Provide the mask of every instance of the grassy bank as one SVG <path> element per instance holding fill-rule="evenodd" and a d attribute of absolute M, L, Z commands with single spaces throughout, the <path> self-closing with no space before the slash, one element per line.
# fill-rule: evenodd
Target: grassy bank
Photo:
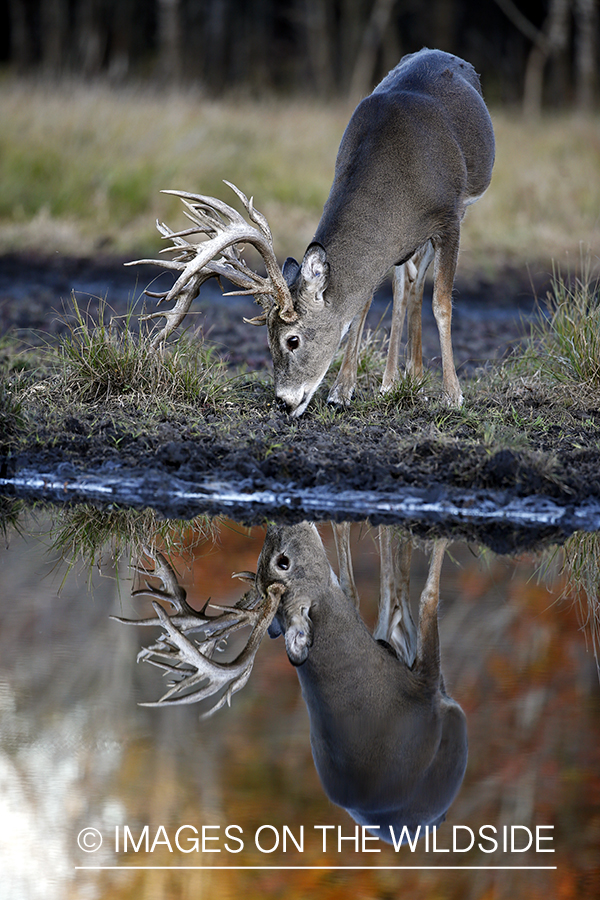
<path fill-rule="evenodd" d="M 182 217 L 176 200 L 159 194 L 161 187 L 198 191 L 233 200 L 222 179 L 232 180 L 254 198 L 271 223 L 278 255 L 301 255 L 313 232 L 330 185 L 338 144 L 352 109 L 346 106 L 277 101 L 209 101 L 197 94 L 156 95 L 143 90 L 117 90 L 74 83 L 51 89 L 39 83 L 3 79 L 0 96 L 0 253 L 21 249 L 84 255 L 96 252 L 130 255 L 158 246 L 153 221 L 158 217 L 178 228 Z M 497 140 L 497 160 L 492 184 L 486 195 L 467 212 L 460 264 L 463 274 L 475 271 L 493 275 L 504 263 L 548 271 L 551 259 L 579 258 L 580 243 L 600 253 L 600 117 L 582 119 L 566 115 L 526 123 L 518 114 L 492 110 Z"/>

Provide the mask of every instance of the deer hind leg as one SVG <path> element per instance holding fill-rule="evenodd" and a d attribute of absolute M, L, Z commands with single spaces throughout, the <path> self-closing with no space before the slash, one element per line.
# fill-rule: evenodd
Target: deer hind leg
<path fill-rule="evenodd" d="M 443 689 L 443 681 L 441 676 L 438 619 L 439 591 L 441 569 L 447 547 L 450 542 L 446 539 L 435 540 L 434 547 L 430 561 L 427 580 L 420 599 L 419 614 L 419 626 L 417 646 L 416 665 L 418 669 L 427 679 L 432 684 Z"/>
<path fill-rule="evenodd" d="M 417 648 L 417 633 L 410 606 L 410 571 L 412 552 L 412 541 L 405 541 L 396 553 L 392 543 L 392 529 L 388 526 L 381 526 L 379 530 L 380 556 L 380 593 L 378 618 L 373 634 L 375 640 L 384 640 L 392 646 L 400 658 L 411 668 L 415 660 Z"/>
<path fill-rule="evenodd" d="M 416 265 L 416 276 L 412 282 L 408 300 L 407 321 L 406 373 L 414 379 L 421 378 L 423 374 L 422 347 L 422 308 L 424 285 L 427 271 L 434 258 L 434 251 L 432 243 L 428 240 L 413 256 L 411 261 Z"/>
<path fill-rule="evenodd" d="M 432 243 L 428 240 L 405 264 L 394 268 L 393 279 L 393 311 L 389 347 L 385 370 L 382 382 L 381 393 L 386 393 L 392 388 L 398 377 L 398 360 L 405 315 L 407 315 L 407 356 L 406 373 L 414 378 L 422 375 L 423 368 L 422 362 L 421 313 L 425 276 L 434 255 Z"/>
<path fill-rule="evenodd" d="M 444 399 L 450 406 L 461 407 L 463 398 L 454 363 L 451 337 L 452 293 L 458 253 L 460 229 L 458 223 L 455 228 L 445 233 L 436 244 L 435 249 L 433 304 L 433 310 L 438 329 L 441 349 Z"/>
<path fill-rule="evenodd" d="M 343 523 L 332 523 L 332 527 L 338 560 L 340 584 L 343 592 L 358 610 L 360 603 L 359 597 L 354 577 L 351 552 L 350 549 L 350 537 L 351 523 L 345 522 Z"/>
<path fill-rule="evenodd" d="M 356 386 L 359 350 L 366 318 L 371 302 L 371 297 L 362 311 L 352 322 L 349 329 L 346 347 L 340 370 L 328 396 L 328 402 L 340 405 L 348 405 L 351 399 Z"/>

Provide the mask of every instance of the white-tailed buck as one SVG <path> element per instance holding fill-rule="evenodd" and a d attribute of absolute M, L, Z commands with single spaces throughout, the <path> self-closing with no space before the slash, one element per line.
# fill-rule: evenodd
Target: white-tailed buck
<path fill-rule="evenodd" d="M 481 196 L 490 183 L 495 149 L 492 123 L 482 96 L 478 75 L 469 63 L 442 51 L 425 49 L 404 57 L 371 94 L 358 105 L 344 133 L 338 153 L 333 184 L 317 230 L 301 264 L 290 258 L 279 270 L 267 221 L 237 189 L 254 225 L 249 225 L 239 213 L 215 198 L 179 192 L 194 226 L 177 234 L 158 222 L 160 233 L 171 240 L 178 257 L 158 263 L 181 273 L 170 291 L 156 296 L 176 304 L 165 314 L 166 324 L 155 341 L 158 345 L 181 322 L 204 280 L 221 274 L 263 305 L 264 314 L 249 322 L 266 325 L 273 362 L 276 394 L 291 416 L 301 415 L 324 377 L 345 334 L 348 338 L 343 363 L 327 399 L 347 405 L 354 391 L 360 341 L 373 292 L 393 266 L 394 305 L 390 345 L 381 391 L 389 391 L 397 377 L 398 351 L 405 314 L 408 320 L 407 372 L 417 377 L 422 373 L 421 312 L 424 276 L 432 260 L 434 264 L 433 309 L 440 337 L 445 401 L 460 406 L 462 397 L 453 359 L 451 336 L 452 292 L 459 248 L 460 228 L 466 207 Z M 257 276 L 242 260 L 240 246 L 251 242 L 263 256 L 268 276 Z M 198 245 L 186 240 L 191 234 L 204 233 L 209 239 Z"/>
<path fill-rule="evenodd" d="M 158 703 L 192 703 L 226 690 L 211 712 L 221 707 L 247 681 L 258 646 L 268 627 L 271 637 L 283 633 L 289 660 L 295 665 L 309 714 L 312 752 L 318 774 L 329 799 L 348 811 L 357 823 L 379 830 L 373 833 L 388 841 L 415 840 L 427 826 L 439 826 L 462 783 L 467 761 L 466 720 L 460 706 L 446 694 L 440 664 L 438 625 L 439 578 L 447 541 L 436 541 L 420 602 L 418 630 L 414 624 L 409 603 L 409 581 L 412 545 L 407 543 L 394 555 L 390 528 L 380 528 L 381 575 L 379 617 L 372 635 L 357 612 L 358 598 L 352 572 L 348 525 L 334 526 L 340 573 L 339 580 L 331 567 L 316 528 L 309 523 L 292 526 L 269 526 L 255 574 L 241 573 L 253 586 L 239 603 L 214 617 L 190 609 L 165 557 L 158 557 L 153 574 L 162 580 L 162 590 L 145 585 L 141 592 L 172 603 L 176 613 L 169 617 L 158 603 L 153 604 L 159 618 L 142 620 L 141 624 L 161 624 L 165 633 L 138 657 L 158 665 L 179 678 Z M 216 642 L 247 623 L 254 627 L 246 646 L 231 663 L 218 663 L 212 658 Z M 188 635 L 205 631 L 205 640 L 197 645 Z"/>

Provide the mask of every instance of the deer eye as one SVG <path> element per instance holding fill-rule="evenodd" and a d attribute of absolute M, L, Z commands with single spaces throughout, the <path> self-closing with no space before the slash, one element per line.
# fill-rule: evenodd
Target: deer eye
<path fill-rule="evenodd" d="M 290 560 L 286 555 L 282 554 L 276 559 L 276 566 L 283 570 L 287 570 L 290 565 Z"/>
<path fill-rule="evenodd" d="M 286 345 L 288 349 L 292 352 L 296 350 L 300 345 L 300 338 L 296 335 L 290 335 L 286 340 Z"/>

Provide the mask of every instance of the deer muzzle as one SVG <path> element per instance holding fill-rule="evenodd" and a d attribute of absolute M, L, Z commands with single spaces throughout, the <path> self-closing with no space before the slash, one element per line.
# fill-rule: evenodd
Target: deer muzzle
<path fill-rule="evenodd" d="M 289 620 L 285 629 L 285 642 L 287 655 L 293 666 L 301 666 L 306 660 L 313 642 L 313 630 L 308 607 L 302 607 L 300 611 L 292 615 Z"/>

